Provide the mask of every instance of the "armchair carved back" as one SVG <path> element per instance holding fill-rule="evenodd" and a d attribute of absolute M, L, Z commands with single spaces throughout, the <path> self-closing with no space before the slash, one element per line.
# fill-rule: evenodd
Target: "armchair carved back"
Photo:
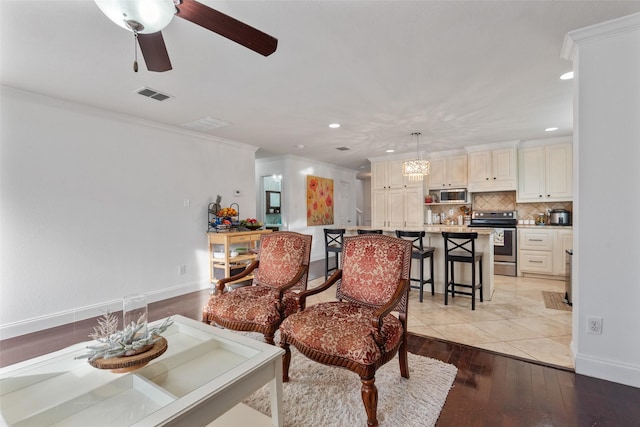
<path fill-rule="evenodd" d="M 412 242 L 389 236 L 374 234 L 363 234 L 344 237 L 342 265 L 342 276 L 337 285 L 336 297 L 341 300 L 351 301 L 372 307 L 380 307 L 392 299 L 393 295 L 401 284 L 401 279 L 409 280 Z M 408 295 L 408 286 L 397 306 L 397 311 L 405 313 Z"/>
<path fill-rule="evenodd" d="M 262 235 L 260 240 L 259 265 L 255 272 L 253 284 L 274 287 L 279 287 L 293 279 L 302 266 L 307 269 L 296 285 L 290 289 L 295 290 L 305 290 L 307 285 L 312 236 L 288 231 L 281 231 Z"/>

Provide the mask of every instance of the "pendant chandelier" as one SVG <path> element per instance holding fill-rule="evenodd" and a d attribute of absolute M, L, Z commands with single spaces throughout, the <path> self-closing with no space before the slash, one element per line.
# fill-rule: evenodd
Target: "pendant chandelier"
<path fill-rule="evenodd" d="M 424 176 L 428 175 L 430 170 L 430 165 L 429 161 L 420 159 L 419 150 L 419 136 L 422 134 L 419 132 L 414 132 L 410 134 L 416 137 L 417 150 L 417 155 L 415 160 L 408 160 L 404 162 L 402 168 L 404 176 L 408 176 L 411 181 L 422 181 Z"/>

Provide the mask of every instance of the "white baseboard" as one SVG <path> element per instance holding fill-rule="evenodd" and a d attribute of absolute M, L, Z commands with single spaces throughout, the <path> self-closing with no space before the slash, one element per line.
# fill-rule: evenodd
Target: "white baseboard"
<path fill-rule="evenodd" d="M 578 353 L 575 359 L 576 374 L 584 375 L 626 385 L 638 388 L 640 388 L 640 366 L 621 363 L 617 361 L 596 358 L 583 354 Z"/>
<path fill-rule="evenodd" d="M 0 339 L 6 339 L 55 327 L 103 315 L 107 310 L 114 312 L 122 310 L 122 299 L 106 301 L 95 304 L 66 311 L 51 314 L 4 325 L 0 325 Z M 148 303 L 151 303 L 197 291 L 210 288 L 208 283 L 194 282 L 192 283 L 186 283 L 173 287 L 146 293 Z"/>

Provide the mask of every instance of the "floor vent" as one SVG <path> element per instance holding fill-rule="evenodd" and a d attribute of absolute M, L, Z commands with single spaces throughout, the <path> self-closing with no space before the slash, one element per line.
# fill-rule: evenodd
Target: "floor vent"
<path fill-rule="evenodd" d="M 335 149 L 338 149 L 336 150 L 343 151 L 348 151 L 351 149 L 347 147 L 339 147 Z"/>
<path fill-rule="evenodd" d="M 165 101 L 165 100 L 174 98 L 174 96 L 159 92 L 153 89 L 147 87 L 143 87 L 143 88 L 136 90 L 135 93 L 150 98 L 160 101 Z"/>

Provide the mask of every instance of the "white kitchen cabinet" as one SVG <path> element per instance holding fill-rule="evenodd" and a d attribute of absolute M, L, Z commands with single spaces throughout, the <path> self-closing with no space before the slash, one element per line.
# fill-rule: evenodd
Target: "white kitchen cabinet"
<path fill-rule="evenodd" d="M 467 178 L 467 154 L 430 159 L 430 163 L 429 188 L 433 189 L 452 188 L 466 188 L 468 183 Z"/>
<path fill-rule="evenodd" d="M 392 189 L 412 187 L 418 188 L 423 186 L 423 181 L 412 181 L 407 177 L 403 176 L 402 169 L 403 160 L 390 160 L 392 161 L 375 162 L 371 164 L 372 174 L 372 190 L 388 189 Z"/>
<path fill-rule="evenodd" d="M 398 228 L 417 227 L 422 228 L 424 223 L 423 194 L 422 188 L 409 187 L 400 189 L 372 190 L 372 227 L 376 228 Z"/>
<path fill-rule="evenodd" d="M 412 181 L 402 175 L 402 160 L 393 160 L 389 161 L 377 162 L 372 163 L 372 227 L 391 227 L 398 228 L 423 226 L 424 218 L 424 211 L 423 206 L 424 200 L 423 181 Z"/>
<path fill-rule="evenodd" d="M 518 267 L 519 275 L 532 273 L 533 274 L 549 276 L 551 278 L 563 279 L 566 274 L 565 267 L 565 251 L 572 248 L 572 229 L 558 229 L 550 227 L 537 227 L 533 228 L 518 228 Z"/>
<path fill-rule="evenodd" d="M 515 147 L 510 147 L 490 150 L 474 151 L 468 153 L 468 188 L 470 192 L 497 191 L 512 191 L 517 189 L 517 156 Z"/>
<path fill-rule="evenodd" d="M 523 147 L 518 150 L 518 180 L 517 203 L 525 202 L 572 201 L 572 143 L 561 143 L 546 145 Z"/>
<path fill-rule="evenodd" d="M 553 230 L 544 228 L 518 229 L 519 235 L 518 237 L 519 253 L 518 259 L 519 263 L 518 268 L 521 272 L 530 273 L 553 274 L 553 250 L 554 234 Z"/>
<path fill-rule="evenodd" d="M 570 273 L 566 269 L 566 251 L 572 249 L 573 249 L 573 234 L 572 229 L 557 229 L 554 244 L 554 274 L 565 277 Z"/>

